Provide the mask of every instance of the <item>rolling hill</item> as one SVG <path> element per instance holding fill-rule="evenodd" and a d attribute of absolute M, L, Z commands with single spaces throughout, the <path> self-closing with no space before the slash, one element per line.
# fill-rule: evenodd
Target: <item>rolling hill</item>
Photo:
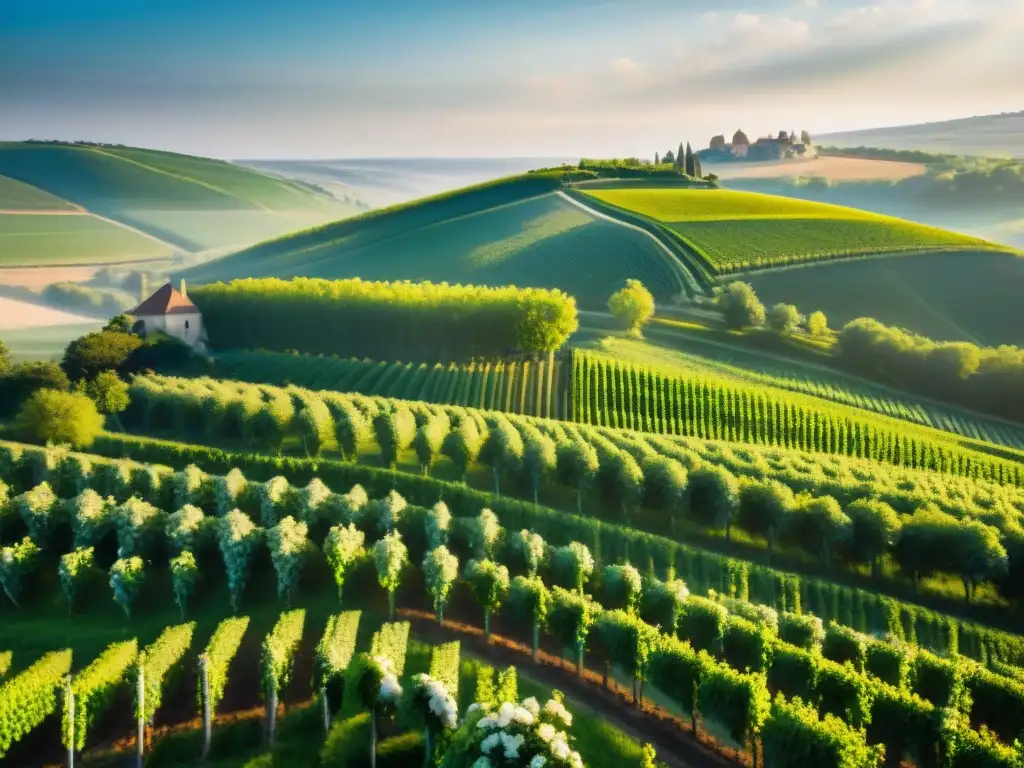
<path fill-rule="evenodd" d="M 707 267 L 719 274 L 848 256 L 906 251 L 960 249 L 1009 249 L 971 237 L 861 210 L 782 197 L 729 190 L 661 189 L 602 189 L 585 192 L 602 202 L 658 221 L 679 237 L 705 261 Z"/>
<path fill-rule="evenodd" d="M 997 115 L 978 116 L 946 121 L 834 133 L 814 137 L 817 143 L 847 146 L 866 146 L 905 150 L 922 150 L 941 153 L 995 156 L 1012 156 L 1024 158 L 1024 111 Z"/>
<path fill-rule="evenodd" d="M 334 278 L 358 277 L 373 280 L 424 280 L 496 285 L 510 284 L 567 290 L 584 307 L 602 307 L 628 276 L 641 279 L 661 302 L 671 300 L 683 291 L 684 267 L 649 235 L 599 216 L 559 194 L 559 178 L 529 175 L 512 177 L 372 213 L 272 241 L 184 272 L 191 283 L 228 280 L 241 276 L 304 276 Z"/>
<path fill-rule="evenodd" d="M 0 144 L 0 217 L 0 262 L 8 265 L 127 261 L 169 256 L 173 251 L 197 252 L 215 248 L 240 247 L 287 232 L 350 215 L 356 210 L 316 188 L 218 160 L 119 146 L 27 142 Z M 68 225 L 57 225 L 53 220 L 9 221 L 13 216 L 22 219 L 42 211 L 61 211 L 95 217 L 86 225 L 83 219 L 72 226 L 84 231 L 81 240 L 69 243 L 63 233 Z"/>

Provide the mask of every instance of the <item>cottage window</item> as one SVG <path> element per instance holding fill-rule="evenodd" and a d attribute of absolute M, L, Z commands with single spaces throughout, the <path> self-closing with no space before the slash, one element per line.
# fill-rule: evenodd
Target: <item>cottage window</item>
<path fill-rule="evenodd" d="M 188 320 L 186 320 L 184 324 L 185 331 L 186 329 L 187 331 L 190 327 L 190 324 Z"/>

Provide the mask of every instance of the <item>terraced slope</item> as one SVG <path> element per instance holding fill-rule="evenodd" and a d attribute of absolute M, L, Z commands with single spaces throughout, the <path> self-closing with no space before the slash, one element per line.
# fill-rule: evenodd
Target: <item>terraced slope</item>
<path fill-rule="evenodd" d="M 983 240 L 903 220 L 854 209 L 762 194 L 724 190 L 674 189 L 599 189 L 584 192 L 603 202 L 649 217 L 662 223 L 705 260 L 709 268 L 720 274 L 842 257 L 912 251 L 952 250 L 1013 250 Z"/>
<path fill-rule="evenodd" d="M 669 301 L 683 291 L 681 266 L 646 234 L 597 217 L 550 190 L 559 188 L 559 181 L 534 177 L 518 177 L 374 213 L 270 242 L 187 272 L 186 277 L 194 283 L 253 276 L 348 278 L 357 277 L 372 280 L 423 280 L 481 284 L 559 288 L 575 296 L 580 306 L 603 307 L 608 297 L 630 277 L 641 279 L 660 301 Z"/>
<path fill-rule="evenodd" d="M 48 266 L 118 262 L 170 257 L 174 251 L 167 244 L 148 237 L 140 233 L 88 214 L 71 215 L 56 212 L 45 214 L 0 214 L 0 266 Z"/>
<path fill-rule="evenodd" d="M 75 210 L 75 206 L 61 199 L 42 190 L 14 179 L 0 176 L 0 211 L 62 211 Z"/>
<path fill-rule="evenodd" d="M 44 208 L 78 207 L 135 227 L 189 251 L 237 245 L 241 246 L 281 233 L 350 215 L 356 209 L 312 188 L 218 160 L 133 148 L 83 145 L 0 143 L 0 199 L 17 196 L 19 208 L 25 209 L 33 200 L 45 202 Z M 39 191 L 27 193 L 24 185 Z M 65 201 L 60 207 L 51 198 Z"/>

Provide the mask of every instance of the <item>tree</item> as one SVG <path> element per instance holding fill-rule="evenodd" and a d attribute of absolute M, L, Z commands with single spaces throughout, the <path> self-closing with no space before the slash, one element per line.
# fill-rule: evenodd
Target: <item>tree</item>
<path fill-rule="evenodd" d="M 500 497 L 500 480 L 502 476 L 520 467 L 522 462 L 524 451 L 524 444 L 518 429 L 505 418 L 499 418 L 498 422 L 490 431 L 480 451 L 480 459 L 492 469 L 496 496 Z"/>
<path fill-rule="evenodd" d="M 827 566 L 831 566 L 832 558 L 849 540 L 852 534 L 852 524 L 850 519 L 842 510 L 838 502 L 830 496 L 808 497 L 798 501 L 791 512 L 786 528 L 786 536 L 805 551 L 819 556 Z"/>
<path fill-rule="evenodd" d="M 682 142 L 680 142 L 675 158 L 675 166 L 681 171 L 685 171 L 686 160 L 685 157 L 685 151 Z"/>
<path fill-rule="evenodd" d="M 11 361 L 10 352 L 7 346 L 0 340 L 0 376 L 4 375 L 11 365 Z"/>
<path fill-rule="evenodd" d="M 662 159 L 662 163 L 675 166 L 675 156 L 671 149 L 665 153 Z"/>
<path fill-rule="evenodd" d="M 52 443 L 80 448 L 89 447 L 103 430 L 103 419 L 92 400 L 82 394 L 43 389 L 32 394 L 21 407 L 15 422 L 16 431 L 22 439 L 39 443 Z"/>
<path fill-rule="evenodd" d="M 131 356 L 142 344 L 142 340 L 134 335 L 109 331 L 101 331 L 87 334 L 71 342 L 66 349 L 61 365 L 70 379 L 92 378 L 101 372 L 109 370 L 124 371 Z"/>
<path fill-rule="evenodd" d="M 745 484 L 740 491 L 738 519 L 740 526 L 748 532 L 763 536 L 767 540 L 769 558 L 785 526 L 787 516 L 794 504 L 794 495 L 789 487 L 774 479 L 769 480 L 754 480 Z"/>
<path fill-rule="evenodd" d="M 686 496 L 688 475 L 686 470 L 677 460 L 666 457 L 653 455 L 645 458 L 641 467 L 644 480 L 644 494 L 647 507 L 655 509 L 665 509 L 670 513 L 671 529 L 674 537 L 677 517 L 683 506 Z"/>
<path fill-rule="evenodd" d="M 582 515 L 582 500 L 585 489 L 592 483 L 600 465 L 596 450 L 588 443 L 581 440 L 570 440 L 557 446 L 557 472 L 562 482 L 574 486 L 577 491 L 577 514 Z"/>
<path fill-rule="evenodd" d="M 890 505 L 880 500 L 872 499 L 858 499 L 847 506 L 845 511 L 852 523 L 851 545 L 849 549 L 849 558 L 855 562 L 867 562 L 871 564 L 872 576 L 877 576 L 879 560 L 894 544 L 901 526 L 899 517 Z"/>
<path fill-rule="evenodd" d="M 389 607 L 389 621 L 394 621 L 395 601 L 395 593 L 400 583 L 402 571 L 408 561 L 408 551 L 399 533 L 393 532 L 386 535 L 375 544 L 374 551 L 374 561 L 380 586 L 387 591 Z"/>
<path fill-rule="evenodd" d="M 103 371 L 90 380 L 83 380 L 77 389 L 92 400 L 101 414 L 113 417 L 119 429 L 121 425 L 117 415 L 125 410 L 129 404 L 128 385 L 113 371 Z"/>
<path fill-rule="evenodd" d="M 443 452 L 453 463 L 457 467 L 464 483 L 468 469 L 476 459 L 481 449 L 483 441 L 475 421 L 470 418 L 463 418 L 459 426 L 451 431 L 446 437 L 443 444 Z"/>
<path fill-rule="evenodd" d="M 441 453 L 445 439 L 450 431 L 450 421 L 448 415 L 442 411 L 430 417 L 418 428 L 413 442 L 413 446 L 423 472 L 424 476 L 428 475 L 430 467 Z"/>
<path fill-rule="evenodd" d="M 489 641 L 492 614 L 497 611 L 508 594 L 510 586 L 509 576 L 507 567 L 498 564 L 490 560 L 472 560 L 468 563 L 465 573 L 465 579 L 479 604 L 484 611 L 484 624 L 485 638 Z"/>
<path fill-rule="evenodd" d="M 133 322 L 127 314 L 122 313 L 115 316 L 109 320 L 102 330 L 116 333 L 131 334 Z"/>
<path fill-rule="evenodd" d="M 812 138 L 808 131 L 802 130 L 800 133 L 800 139 L 802 144 L 810 146 L 812 143 Z"/>
<path fill-rule="evenodd" d="M 356 562 L 365 556 L 365 534 L 356 528 L 352 523 L 347 526 L 337 525 L 332 527 L 324 541 L 323 550 L 338 589 L 338 598 L 342 599 L 343 588 L 346 576 Z"/>
<path fill-rule="evenodd" d="M 756 295 L 753 288 L 749 283 L 734 281 L 716 289 L 716 303 L 728 328 L 735 330 L 741 330 L 753 327 L 760 327 L 764 325 L 766 318 L 765 308 Z"/>
<path fill-rule="evenodd" d="M 557 466 L 557 453 L 555 443 L 552 439 L 538 430 L 532 424 L 528 424 L 523 427 L 524 447 L 522 466 L 530 478 L 533 493 L 534 505 L 538 505 L 539 489 L 544 478 L 554 472 Z"/>
<path fill-rule="evenodd" d="M 656 166 L 660 164 L 659 155 L 659 154 L 656 150 L 654 157 L 654 165 Z"/>
<path fill-rule="evenodd" d="M 534 575 L 528 576 L 520 575 L 513 579 L 510 585 L 508 603 L 514 618 L 518 621 L 531 625 L 533 629 L 533 660 L 537 663 L 539 652 L 540 630 L 544 623 L 550 607 L 551 598 L 550 593 L 542 579 Z"/>
<path fill-rule="evenodd" d="M 436 547 L 428 552 L 422 563 L 424 580 L 431 598 L 438 622 L 443 622 L 444 611 L 452 588 L 458 577 L 458 560 L 444 545 Z"/>
<path fill-rule="evenodd" d="M 688 489 L 689 497 L 689 513 L 697 521 L 704 526 L 716 529 L 725 529 L 727 540 L 731 538 L 731 527 L 735 519 L 739 505 L 739 486 L 736 477 L 725 468 L 717 465 L 705 464 L 689 473 Z"/>
<path fill-rule="evenodd" d="M 608 304 L 609 310 L 614 317 L 624 324 L 631 333 L 640 335 L 641 327 L 647 323 L 654 314 L 655 304 L 653 296 L 639 280 L 630 278 L 626 280 L 626 285 L 610 297 Z"/>
<path fill-rule="evenodd" d="M 802 321 L 802 316 L 795 305 L 784 303 L 776 303 L 767 313 L 766 319 L 768 328 L 781 336 L 788 336 L 795 332 Z"/>
<path fill-rule="evenodd" d="M 416 427 L 415 418 L 406 408 L 399 406 L 392 406 L 381 411 L 373 420 L 373 426 L 381 453 L 381 459 L 385 466 L 393 469 L 396 464 L 401 453 L 411 445 L 416 435 Z"/>
<path fill-rule="evenodd" d="M 811 336 L 818 337 L 825 336 L 829 330 L 826 315 L 820 311 L 813 311 L 806 319 L 806 327 L 807 331 Z"/>
<path fill-rule="evenodd" d="M 10 367 L 0 380 L 0 416 L 12 416 L 31 394 L 40 389 L 66 391 L 70 389 L 70 381 L 60 366 L 52 362 L 37 361 L 17 364 Z"/>
<path fill-rule="evenodd" d="M 685 152 L 685 173 L 692 177 L 696 177 L 695 157 L 689 142 L 687 142 Z"/>

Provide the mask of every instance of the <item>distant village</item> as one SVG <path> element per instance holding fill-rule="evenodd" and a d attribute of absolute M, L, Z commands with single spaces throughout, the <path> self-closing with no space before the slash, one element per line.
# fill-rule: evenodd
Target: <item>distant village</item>
<path fill-rule="evenodd" d="M 708 148 L 700 150 L 695 154 L 704 162 L 748 161 L 748 162 L 780 160 L 804 155 L 811 149 L 811 138 L 807 131 L 801 131 L 799 138 L 794 131 L 780 131 L 776 136 L 770 135 L 759 138 L 752 143 L 742 130 L 736 130 L 731 142 L 727 142 L 725 135 L 717 135 L 712 137 Z"/>

